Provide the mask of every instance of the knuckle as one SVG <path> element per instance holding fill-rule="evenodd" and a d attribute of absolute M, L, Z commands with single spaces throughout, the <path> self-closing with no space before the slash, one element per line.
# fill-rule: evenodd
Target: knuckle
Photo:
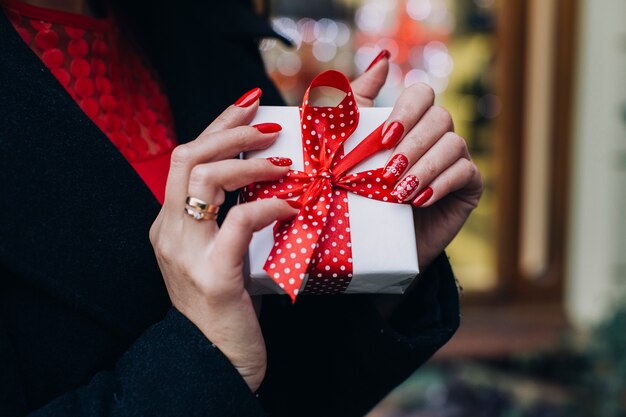
<path fill-rule="evenodd" d="M 248 126 L 241 126 L 236 128 L 232 129 L 233 136 L 235 141 L 240 145 L 244 146 L 250 143 L 254 133 L 257 130 Z"/>
<path fill-rule="evenodd" d="M 444 125 L 451 126 L 452 124 L 452 119 L 450 113 L 445 108 L 436 105 L 431 107 L 430 112 L 432 117 L 436 123 Z"/>
<path fill-rule="evenodd" d="M 242 205 L 234 207 L 230 209 L 227 215 L 227 219 L 229 224 L 233 227 L 237 229 L 244 230 L 250 229 L 252 224 L 250 217 L 247 211 Z"/>
<path fill-rule="evenodd" d="M 219 124 L 225 125 L 229 125 L 235 122 L 236 117 L 235 116 L 236 106 L 232 106 L 228 108 L 215 119 L 215 122 Z"/>
<path fill-rule="evenodd" d="M 467 148 L 466 142 L 463 137 L 462 137 L 457 134 L 453 133 L 449 133 L 448 135 L 451 145 L 458 155 L 459 154 L 463 154 Z"/>
<path fill-rule="evenodd" d="M 171 156 L 171 164 L 174 166 L 184 166 L 188 164 L 192 161 L 193 154 L 188 144 L 185 144 L 176 146 L 174 149 Z"/>
<path fill-rule="evenodd" d="M 157 221 L 155 221 L 151 226 L 149 232 L 149 239 L 153 247 L 154 247 L 157 241 L 158 234 L 158 230 Z"/>
<path fill-rule="evenodd" d="M 278 168 L 266 159 L 262 158 L 255 158 L 250 160 L 250 168 L 255 171 L 261 171 L 266 170 L 269 168 Z"/>
<path fill-rule="evenodd" d="M 159 237 L 156 237 L 153 243 L 153 249 L 157 259 L 164 260 L 166 261 L 170 259 L 171 251 L 166 239 L 163 239 Z"/>
<path fill-rule="evenodd" d="M 210 169 L 205 165 L 196 165 L 191 169 L 189 177 L 189 188 L 195 188 L 204 187 L 209 182 L 209 178 L 211 177 L 210 173 Z"/>
<path fill-rule="evenodd" d="M 422 155 L 426 152 L 428 145 L 426 140 L 423 136 L 419 135 L 412 134 L 400 143 L 404 146 L 406 146 L 406 152 L 411 155 L 415 155 L 417 156 Z"/>
<path fill-rule="evenodd" d="M 435 98 L 435 92 L 433 88 L 429 85 L 425 83 L 421 82 L 414 84 L 410 87 L 408 88 L 413 88 L 417 94 L 421 96 L 426 98 L 429 102 L 433 102 Z"/>
<path fill-rule="evenodd" d="M 468 177 L 473 178 L 471 177 L 479 176 L 480 174 L 475 164 L 472 162 L 466 159 L 464 159 L 466 167 L 465 167 Z"/>
<path fill-rule="evenodd" d="M 436 158 L 428 157 L 423 157 L 421 163 L 422 161 L 423 170 L 424 168 L 425 172 L 429 178 L 434 178 L 438 172 L 438 165 L 435 159 Z"/>

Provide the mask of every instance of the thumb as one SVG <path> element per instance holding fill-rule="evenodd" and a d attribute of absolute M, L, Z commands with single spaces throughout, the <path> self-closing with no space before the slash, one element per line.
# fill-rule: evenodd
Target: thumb
<path fill-rule="evenodd" d="M 383 86 L 387 77 L 389 70 L 389 60 L 390 54 L 388 50 L 383 50 L 376 56 L 365 72 L 355 79 L 351 84 L 358 105 L 364 107 L 372 107 L 374 100 Z"/>

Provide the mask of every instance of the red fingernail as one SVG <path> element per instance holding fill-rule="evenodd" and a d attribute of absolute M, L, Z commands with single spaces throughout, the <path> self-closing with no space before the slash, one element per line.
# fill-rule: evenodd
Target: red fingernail
<path fill-rule="evenodd" d="M 285 166 L 289 166 L 293 164 L 292 160 L 290 158 L 282 157 L 267 157 L 269 158 L 265 158 L 274 165 L 283 167 Z"/>
<path fill-rule="evenodd" d="M 405 155 L 401 154 L 396 154 L 387 164 L 384 169 L 383 179 L 385 179 L 388 183 L 392 183 L 396 182 L 399 177 L 403 174 L 408 166 L 408 159 Z"/>
<path fill-rule="evenodd" d="M 383 59 L 387 59 L 390 57 L 390 53 L 387 49 L 383 49 L 374 59 L 370 64 L 365 71 L 367 71 L 371 69 L 374 65 Z"/>
<path fill-rule="evenodd" d="M 415 175 L 409 175 L 402 179 L 396 186 L 391 194 L 396 196 L 400 201 L 404 201 L 409 195 L 411 195 L 418 185 L 419 183 Z"/>
<path fill-rule="evenodd" d="M 287 203 L 293 208 L 298 209 L 298 210 L 302 208 L 302 204 L 299 202 L 295 200 L 286 200 Z"/>
<path fill-rule="evenodd" d="M 256 124 L 252 126 L 262 133 L 266 134 L 270 133 L 274 133 L 278 132 L 282 130 L 282 126 L 280 124 L 274 123 L 259 123 L 261 124 Z"/>
<path fill-rule="evenodd" d="M 382 134 L 382 139 L 381 144 L 387 149 L 391 149 L 397 144 L 401 137 L 404 132 L 404 126 L 399 121 L 395 121 L 386 127 Z"/>
<path fill-rule="evenodd" d="M 418 207 L 423 205 L 424 204 L 432 197 L 433 193 L 433 191 L 431 187 L 427 187 L 422 191 L 412 203 L 413 205 Z"/>
<path fill-rule="evenodd" d="M 259 88 L 254 88 L 241 96 L 234 104 L 239 107 L 247 107 L 249 106 L 261 97 L 263 91 Z"/>

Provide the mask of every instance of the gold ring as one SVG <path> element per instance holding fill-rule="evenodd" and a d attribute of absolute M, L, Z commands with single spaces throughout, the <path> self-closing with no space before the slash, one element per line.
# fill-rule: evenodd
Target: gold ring
<path fill-rule="evenodd" d="M 192 217 L 197 220 L 216 220 L 219 210 L 220 206 L 218 205 L 209 204 L 199 199 L 194 197 L 188 196 L 186 200 L 185 212 Z"/>

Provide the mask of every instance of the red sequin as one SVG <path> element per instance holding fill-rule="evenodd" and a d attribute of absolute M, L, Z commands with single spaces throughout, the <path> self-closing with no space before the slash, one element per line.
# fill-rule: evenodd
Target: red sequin
<path fill-rule="evenodd" d="M 82 58 L 86 57 L 89 51 L 89 46 L 87 42 L 83 39 L 74 39 L 68 43 L 68 54 L 74 58 Z"/>
<path fill-rule="evenodd" d="M 78 95 L 82 98 L 88 98 L 92 96 L 94 92 L 94 86 L 92 80 L 87 78 L 84 78 L 76 80 L 75 85 L 75 90 Z"/>
<path fill-rule="evenodd" d="M 65 26 L 65 31 L 71 39 L 78 39 L 84 36 L 85 34 L 85 30 L 71 27 L 69 26 Z"/>
<path fill-rule="evenodd" d="M 96 100 L 92 98 L 88 98 L 82 102 L 81 107 L 86 114 L 92 119 L 98 116 L 100 109 L 98 102 Z"/>
<path fill-rule="evenodd" d="M 111 84 L 109 80 L 105 77 L 101 76 L 96 76 L 95 79 L 95 83 L 97 91 L 102 94 L 109 94 L 111 91 Z"/>
<path fill-rule="evenodd" d="M 117 101 L 113 96 L 109 94 L 105 94 L 100 97 L 100 103 L 105 112 L 112 112 L 116 110 L 117 106 Z"/>
<path fill-rule="evenodd" d="M 63 68 L 55 68 L 51 70 L 53 74 L 62 85 L 67 88 L 70 81 L 70 75 L 68 71 Z"/>
<path fill-rule="evenodd" d="M 42 60 L 47 67 L 51 69 L 58 68 L 62 66 L 65 60 L 64 54 L 61 50 L 57 48 L 53 48 L 44 52 L 41 56 Z"/>
<path fill-rule="evenodd" d="M 112 131 L 116 131 L 121 129 L 122 123 L 120 116 L 115 113 L 109 113 L 105 115 L 105 124 L 108 130 Z"/>
<path fill-rule="evenodd" d="M 97 58 L 91 60 L 92 67 L 94 71 L 95 74 L 103 76 L 106 75 L 107 71 L 107 67 L 105 63 L 102 59 Z"/>
<path fill-rule="evenodd" d="M 99 40 L 94 41 L 92 47 L 92 52 L 94 56 L 103 57 L 107 55 L 108 53 L 108 45 L 102 40 L 97 39 Z"/>
<path fill-rule="evenodd" d="M 55 31 L 47 29 L 48 30 L 43 30 L 38 33 L 35 37 L 35 42 L 37 46 L 43 50 L 47 50 L 53 48 L 58 44 L 59 38 Z"/>
<path fill-rule="evenodd" d="M 73 59 L 70 65 L 70 70 L 73 76 L 77 78 L 84 78 L 88 77 L 91 71 L 91 68 L 88 62 L 84 59 Z"/>

